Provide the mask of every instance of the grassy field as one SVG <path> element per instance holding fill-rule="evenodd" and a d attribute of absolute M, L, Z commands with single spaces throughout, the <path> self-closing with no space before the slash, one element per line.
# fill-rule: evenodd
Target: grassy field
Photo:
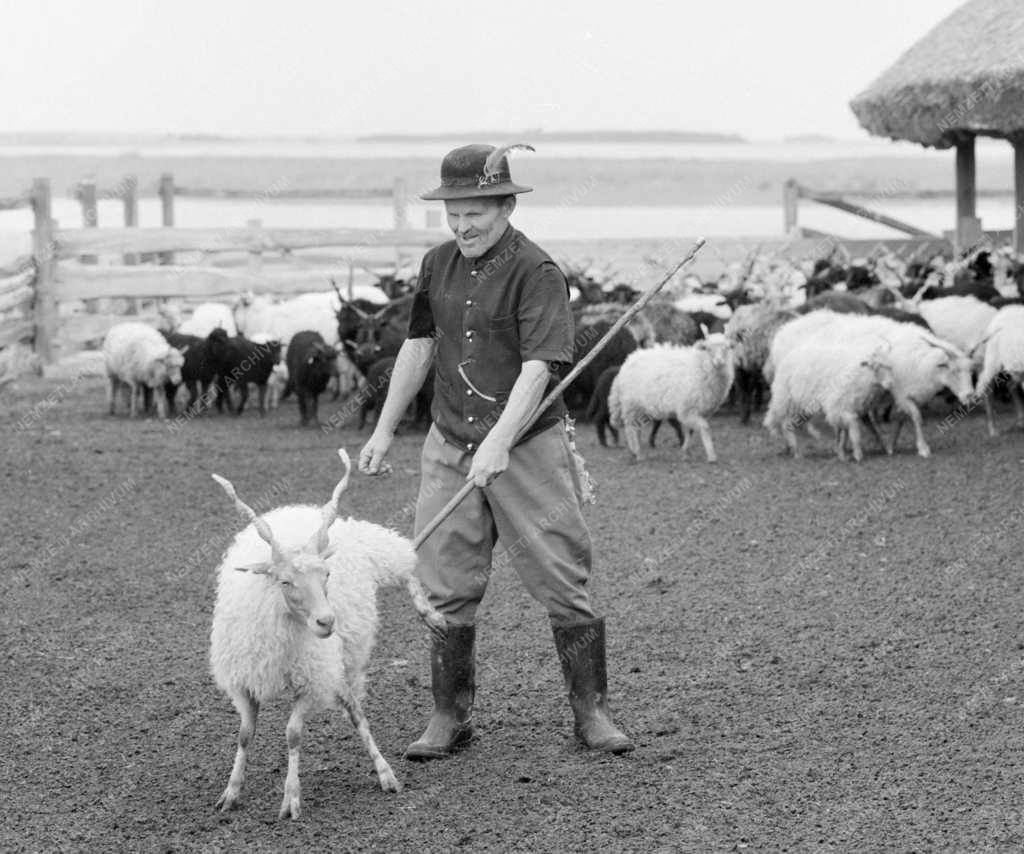
<path fill-rule="evenodd" d="M 1024 645 L 1019 542 L 1024 435 L 1011 432 L 989 441 L 975 413 L 941 433 L 934 415 L 927 428 L 935 456 L 922 461 L 905 445 L 893 459 L 871 453 L 861 465 L 837 463 L 824 442 L 801 461 L 783 458 L 777 442 L 725 411 L 712 422 L 721 464 L 681 460 L 667 433 L 649 462 L 629 466 L 621 449 L 602 449 L 583 425 L 581 447 L 599 484 L 599 502 L 586 510 L 600 558 L 593 579 L 595 601 L 609 619 L 611 691 L 620 722 L 637 741 L 637 752 L 622 758 L 590 756 L 573 747 L 569 713 L 545 616 L 508 570 L 494 576 L 481 613 L 476 741 L 456 759 L 422 766 L 402 761 L 401 752 L 421 730 L 430 704 L 425 635 L 404 592 L 381 595 L 382 631 L 373 657 L 367 711 L 377 741 L 406 787 L 399 795 L 382 794 L 350 724 L 337 713 L 310 722 L 303 752 L 304 817 L 296 823 L 276 821 L 286 763 L 284 701 L 263 710 L 241 810 L 221 815 L 213 807 L 229 772 L 238 720 L 208 676 L 206 661 L 216 562 L 240 522 L 208 473 L 219 471 L 250 497 L 274 487 L 281 500 L 322 502 L 337 480 L 334 447 L 357 451 L 366 433 L 298 429 L 294 407 L 261 417 L 202 417 L 173 430 L 158 421 L 106 416 L 100 379 L 61 384 L 28 378 L 5 391 L 2 499 L 7 535 L 0 544 L 4 701 L 0 706 L 0 786 L 6 799 L 0 851 L 193 852 L 310 850 L 618 852 L 801 851 L 1020 851 L 1024 844 L 1019 782 L 1024 765 Z M 391 477 L 353 479 L 345 512 L 409 531 L 421 435 L 405 435 L 394 446 Z"/>

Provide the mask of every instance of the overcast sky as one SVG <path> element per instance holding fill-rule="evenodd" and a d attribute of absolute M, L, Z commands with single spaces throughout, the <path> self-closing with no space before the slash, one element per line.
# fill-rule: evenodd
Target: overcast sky
<path fill-rule="evenodd" d="M 334 2 L 237 0 L 0 0 L 0 25 L 3 29 L 0 90 L 6 129 L 239 134 L 359 134 L 383 131 L 425 131 L 610 128 L 733 131 L 758 140 L 812 132 L 850 138 L 864 137 L 846 104 L 912 43 L 960 4 L 960 0 L 863 0 L 833 4 L 816 0 L 657 2 L 531 0 L 419 3 L 372 0 Z"/>

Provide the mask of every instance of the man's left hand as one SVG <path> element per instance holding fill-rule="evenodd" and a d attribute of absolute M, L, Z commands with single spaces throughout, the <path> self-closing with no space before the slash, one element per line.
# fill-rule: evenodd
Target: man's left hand
<path fill-rule="evenodd" d="M 509 450 L 508 443 L 501 440 L 491 434 L 481 443 L 473 458 L 467 478 L 478 487 L 484 487 L 490 484 L 497 476 L 508 468 L 509 462 Z"/>

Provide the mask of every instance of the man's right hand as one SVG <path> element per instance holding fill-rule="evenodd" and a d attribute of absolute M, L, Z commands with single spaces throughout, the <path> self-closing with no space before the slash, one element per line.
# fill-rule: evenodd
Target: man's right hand
<path fill-rule="evenodd" d="M 384 460 L 392 441 L 393 435 L 373 433 L 361 451 L 358 462 L 358 468 L 361 473 L 369 475 L 375 475 L 389 472 L 392 468 Z"/>

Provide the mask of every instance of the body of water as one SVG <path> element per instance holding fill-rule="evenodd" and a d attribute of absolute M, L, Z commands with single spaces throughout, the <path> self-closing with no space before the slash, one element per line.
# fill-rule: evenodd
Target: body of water
<path fill-rule="evenodd" d="M 919 145 L 873 138 L 827 141 L 768 141 L 697 143 L 667 142 L 560 142 L 526 137 L 520 140 L 535 145 L 537 155 L 515 152 L 510 156 L 554 158 L 759 161 L 764 160 L 791 162 L 839 159 L 897 157 L 950 159 L 950 152 L 923 148 Z M 67 156 L 170 158 L 226 157 L 235 158 L 302 158 L 361 159 L 422 157 L 439 160 L 458 143 L 451 141 L 426 141 L 362 142 L 340 139 L 304 140 L 253 140 L 181 141 L 73 145 L 69 144 L 0 145 L 0 157 Z M 977 142 L 978 159 L 990 157 L 1005 158 L 1010 149 L 1006 143 L 982 138 Z"/>

